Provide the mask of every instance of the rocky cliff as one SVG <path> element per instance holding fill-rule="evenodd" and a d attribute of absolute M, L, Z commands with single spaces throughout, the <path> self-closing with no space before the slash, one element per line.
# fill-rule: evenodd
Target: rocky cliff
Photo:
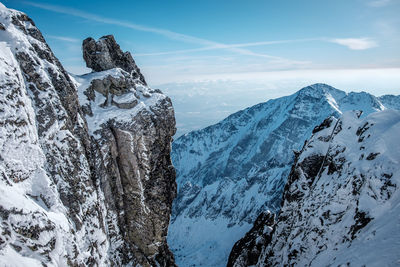
<path fill-rule="evenodd" d="M 83 51 L 87 66 L 96 71 L 86 75 L 71 77 L 56 58 L 32 20 L 27 15 L 0 5 L 0 131 L 0 218 L 1 222 L 0 251 L 0 265 L 14 263 L 28 266 L 57 265 L 83 266 L 108 265 L 174 266 L 174 260 L 166 242 L 171 206 L 176 193 L 175 172 L 170 159 L 170 145 L 175 129 L 174 113 L 170 99 L 159 91 L 150 89 L 129 52 L 122 52 L 112 36 L 106 36 L 97 41 L 90 38 L 83 42 Z"/>
<path fill-rule="evenodd" d="M 254 225 L 244 238 L 236 243 L 229 258 L 228 266 L 345 266 L 395 266 L 399 264 L 400 212 L 399 186 L 400 182 L 400 156 L 399 152 L 400 144 L 398 137 L 400 130 L 400 111 L 388 110 L 371 114 L 362 120 L 359 112 L 348 112 L 339 119 L 331 117 L 314 129 L 312 137 L 305 143 L 302 149 L 297 155 L 283 193 L 282 206 L 276 222 L 265 220 Z"/>

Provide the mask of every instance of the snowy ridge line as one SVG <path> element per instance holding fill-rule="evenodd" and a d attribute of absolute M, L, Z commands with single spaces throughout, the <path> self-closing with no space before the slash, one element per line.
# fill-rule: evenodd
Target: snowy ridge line
<path fill-rule="evenodd" d="M 177 171 L 178 195 L 173 207 L 172 222 L 169 229 L 168 241 L 175 254 L 178 265 L 185 265 L 209 266 L 205 263 L 209 257 L 205 255 L 217 254 L 221 257 L 213 257 L 207 264 L 215 266 L 225 266 L 234 243 L 245 235 L 261 212 L 269 210 L 273 213 L 279 213 L 282 193 L 294 159 L 292 151 L 299 151 L 307 138 L 312 135 L 313 128 L 330 116 L 339 117 L 345 112 L 351 110 L 363 110 L 362 118 L 374 112 L 386 109 L 400 109 L 400 102 L 396 102 L 397 96 L 376 97 L 366 93 L 347 93 L 325 84 L 315 84 L 304 88 L 292 95 L 271 100 L 256 105 L 235 113 L 218 123 L 198 131 L 194 131 L 180 137 L 173 142 L 172 160 Z M 200 235 L 193 233 L 190 237 L 180 234 L 182 227 L 196 231 L 200 222 L 210 229 Z M 207 244 L 217 244 L 210 248 Z M 242 229 L 240 231 L 232 230 L 234 228 Z M 219 225 L 218 229 L 213 225 Z"/>
<path fill-rule="evenodd" d="M 316 177 L 317 177 L 314 181 L 311 187 L 313 188 L 318 180 L 321 176 L 321 174 L 323 170 L 323 168 L 328 156 L 328 152 L 330 151 L 331 141 L 333 138 L 335 132 L 340 122 L 340 119 L 337 119 L 333 128 L 330 136 L 329 137 L 328 143 L 329 143 L 326 154 L 325 155 L 320 168 L 318 172 Z"/>

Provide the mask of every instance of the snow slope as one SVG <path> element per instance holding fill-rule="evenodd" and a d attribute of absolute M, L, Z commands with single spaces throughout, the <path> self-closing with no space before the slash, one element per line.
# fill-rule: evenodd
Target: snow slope
<path fill-rule="evenodd" d="M 400 144 L 398 136 L 400 132 L 400 111 L 384 110 L 360 119 L 357 112 L 346 112 L 340 119 L 330 118 L 320 127 L 315 130 L 313 135 L 305 144 L 294 164 L 283 195 L 282 207 L 271 234 L 254 236 L 254 239 L 270 240 L 263 243 L 260 255 L 249 261 L 249 252 L 255 247 L 241 247 L 240 256 L 236 255 L 227 266 L 247 266 L 252 263 L 261 266 L 292 265 L 303 266 L 397 266 L 400 262 L 400 194 L 399 190 L 400 178 Z"/>
<path fill-rule="evenodd" d="M 105 233 L 97 226 L 102 222 L 94 214 L 99 206 L 95 189 L 91 184 L 90 170 L 83 141 L 85 137 L 81 135 L 85 127 L 78 111 L 72 118 L 70 111 L 78 108 L 78 102 L 74 100 L 75 89 L 66 77 L 66 73 L 52 54 L 40 33 L 31 20 L 23 13 L 5 8 L 2 4 L 0 8 L 0 24 L 5 29 L 0 30 L 0 56 L 1 96 L 0 115 L 1 119 L 0 152 L 1 157 L 0 166 L 1 177 L 0 182 L 1 225 L 2 231 L 0 246 L 0 260 L 2 264 L 10 263 L 42 266 L 42 261 L 54 266 L 65 264 L 69 261 L 82 264 L 90 259 L 101 264 L 105 263 L 108 246 Z M 89 251 L 93 251 L 92 256 L 88 255 Z"/>
<path fill-rule="evenodd" d="M 367 93 L 346 93 L 324 84 L 316 84 L 304 88 L 292 95 L 268 101 L 243 110 L 231 115 L 219 123 L 201 130 L 192 132 L 182 136 L 173 143 L 172 159 L 177 172 L 178 196 L 174 203 L 172 221 L 169 230 L 168 241 L 175 255 L 178 266 L 225 266 L 233 244 L 248 231 L 259 214 L 267 209 L 275 213 L 279 211 L 283 189 L 293 161 L 293 150 L 299 150 L 306 139 L 311 135 L 313 128 L 330 115 L 338 117 L 346 110 L 364 110 L 364 115 L 386 108 L 381 100 Z M 388 96 L 386 102 L 394 101 L 395 96 Z M 185 234 L 180 230 L 185 228 Z M 391 108 L 398 108 L 392 104 Z"/>
<path fill-rule="evenodd" d="M 2 106 L 1 118 L 0 151 L 2 156 L 0 188 L 1 218 L 3 234 L 10 226 L 14 230 L 10 235 L 2 234 L 1 241 L 0 265 L 4 266 L 12 262 L 18 262 L 22 266 L 26 265 L 33 266 L 41 266 L 41 256 L 25 257 L 30 251 L 28 247 L 38 247 L 40 252 L 48 242 L 61 243 L 67 243 L 68 239 L 72 239 L 69 229 L 66 209 L 62 205 L 55 186 L 45 171 L 45 156 L 40 144 L 35 123 L 36 117 L 29 98 L 26 93 L 25 83 L 18 64 L 6 43 L 0 41 L 0 102 Z M 34 227 L 39 227 L 45 230 L 41 233 L 37 233 L 37 239 L 25 242 L 23 232 Z M 59 263 L 59 259 L 66 255 L 67 251 L 59 246 L 50 254 L 53 258 L 53 264 Z M 9 214 L 8 210 L 15 210 L 19 213 Z M 15 250 L 20 250 L 18 254 Z"/>

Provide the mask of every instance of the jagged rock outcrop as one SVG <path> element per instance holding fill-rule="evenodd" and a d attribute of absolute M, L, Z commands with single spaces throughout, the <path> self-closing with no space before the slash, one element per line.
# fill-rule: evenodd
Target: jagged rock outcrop
<path fill-rule="evenodd" d="M 312 136 L 297 155 L 284 190 L 281 209 L 268 241 L 262 243 L 262 248 L 253 244 L 264 236 L 254 228 L 238 243 L 231 255 L 228 266 L 248 266 L 250 259 L 255 266 L 345 266 L 394 266 L 398 264 L 399 238 L 400 201 L 399 197 L 400 171 L 399 165 L 400 161 L 400 143 L 397 136 L 400 132 L 400 111 L 388 110 L 371 114 L 362 120 L 359 112 L 348 112 L 338 119 L 332 117 L 325 120 L 323 124 L 315 128 Z M 263 224 L 269 228 L 272 224 Z"/>
<path fill-rule="evenodd" d="M 142 83 L 146 85 L 144 77 L 141 73 L 130 53 L 122 51 L 112 35 L 102 36 L 97 42 L 92 38 L 88 38 L 83 41 L 83 56 L 86 63 L 87 67 L 92 69 L 97 72 L 98 72 L 115 68 L 120 68 L 124 70 L 136 78 L 139 78 Z"/>
<path fill-rule="evenodd" d="M 263 248 L 271 241 L 272 227 L 275 223 L 275 215 L 268 211 L 261 213 L 257 218 L 253 226 L 247 234 L 241 239 L 235 243 L 229 256 L 227 266 L 229 267 L 233 266 L 236 261 L 241 262 L 245 266 L 251 266 L 256 264 Z"/>
<path fill-rule="evenodd" d="M 400 101 L 396 106 L 395 96 L 376 97 L 367 93 L 347 93 L 325 84 L 315 84 L 306 87 L 291 95 L 261 103 L 231 115 L 219 123 L 200 130 L 191 132 L 178 138 L 173 144 L 172 159 L 177 172 L 178 196 L 174 202 L 172 218 L 168 238 L 169 244 L 173 251 L 178 265 L 215 266 L 225 266 L 233 245 L 249 231 L 259 214 L 268 209 L 273 213 L 279 212 L 283 190 L 294 160 L 293 151 L 300 150 L 306 139 L 311 135 L 314 128 L 330 115 L 338 117 L 345 111 L 362 109 L 365 115 L 388 108 L 400 109 Z"/>
<path fill-rule="evenodd" d="M 81 77 L 76 77 L 80 100 L 86 112 L 89 129 L 92 134 L 97 167 L 102 173 L 98 175 L 101 179 L 102 190 L 107 208 L 107 215 L 106 220 L 117 224 L 118 228 L 112 229 L 112 235 L 116 237 L 111 245 L 125 263 L 142 257 L 141 262 L 148 262 L 154 266 L 156 261 L 165 266 L 174 266 L 173 258 L 166 243 L 166 238 L 171 210 L 172 202 L 176 194 L 175 172 L 170 159 L 170 144 L 175 131 L 175 121 L 171 101 L 159 91 L 148 88 L 142 79 L 142 75 L 133 62 L 125 61 L 125 69 L 135 69 L 135 72 L 128 72 L 121 68 L 115 68 L 105 71 L 92 73 Z M 97 43 L 111 43 L 115 42 L 113 36 L 104 36 Z M 89 52 L 87 42 L 94 39 L 88 38 L 83 43 L 84 58 Z M 125 52 L 126 57 L 131 59 L 130 52 Z"/>
<path fill-rule="evenodd" d="M 167 245 L 166 238 L 172 202 L 176 193 L 175 172 L 170 159 L 170 145 L 175 129 L 174 113 L 170 99 L 159 91 L 148 88 L 140 72 L 129 53 L 122 53 L 111 35 L 105 38 L 109 44 L 107 52 L 113 63 L 106 66 L 115 68 L 103 72 L 73 77 L 68 74 L 54 55 L 32 20 L 23 13 L 9 9 L 0 4 L 0 212 L 0 265 L 6 265 L 12 262 L 27 266 L 49 265 L 54 266 L 120 266 L 124 265 L 157 266 L 174 266 L 174 258 Z M 100 64 L 96 58 L 91 60 Z"/>

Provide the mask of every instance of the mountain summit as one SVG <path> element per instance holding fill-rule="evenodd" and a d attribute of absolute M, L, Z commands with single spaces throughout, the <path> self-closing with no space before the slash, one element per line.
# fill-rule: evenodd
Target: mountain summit
<path fill-rule="evenodd" d="M 130 53 L 131 52 L 123 52 L 120 47 L 116 42 L 113 35 L 108 35 L 102 37 L 97 41 L 90 37 L 84 40 L 82 47 L 83 53 L 83 57 L 86 63 L 87 67 L 92 69 L 97 72 L 99 72 L 115 68 L 120 68 L 132 75 L 134 78 L 138 77 L 142 83 L 146 84 L 145 80 Z"/>

